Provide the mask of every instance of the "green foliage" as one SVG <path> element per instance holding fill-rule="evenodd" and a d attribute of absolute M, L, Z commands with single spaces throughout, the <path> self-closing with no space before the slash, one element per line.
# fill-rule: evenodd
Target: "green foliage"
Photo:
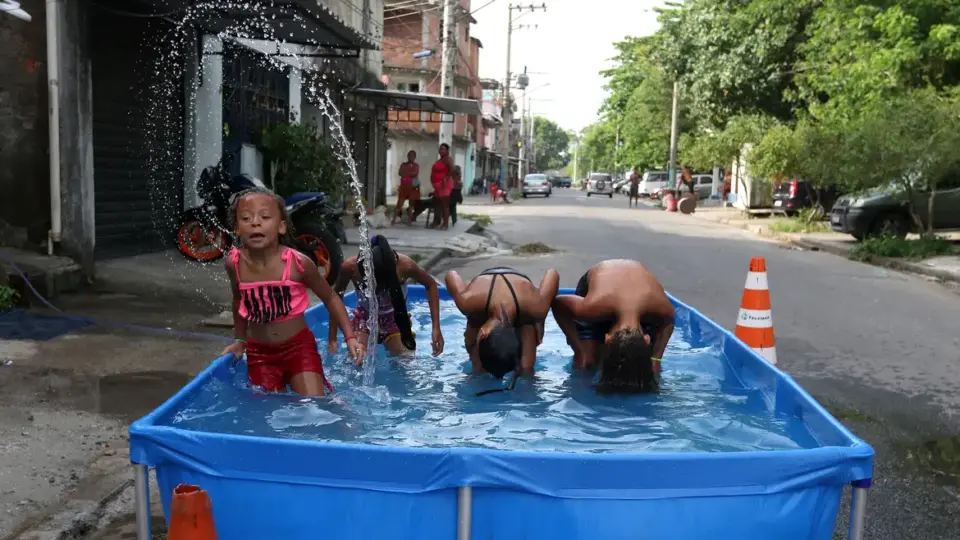
<path fill-rule="evenodd" d="M 568 151 L 570 143 L 570 137 L 568 133 L 555 123 L 546 118 L 537 116 L 535 120 L 536 170 L 541 171 L 563 168 L 569 161 L 570 157 Z"/>
<path fill-rule="evenodd" d="M 870 261 L 873 257 L 894 258 L 901 258 L 911 260 L 921 260 L 933 257 L 956 254 L 960 252 L 954 244 L 942 237 L 928 236 L 915 240 L 910 240 L 893 236 L 879 236 L 865 239 L 854 246 L 848 255 L 852 260 L 863 261 Z"/>
<path fill-rule="evenodd" d="M 348 192 L 348 177 L 343 171 L 344 165 L 339 161 L 327 142 L 323 139 L 314 123 L 300 123 L 298 124 L 280 124 L 265 132 L 261 142 L 266 160 L 270 165 L 273 187 L 278 194 L 285 196 L 304 191 L 322 191 L 334 199 L 338 199 Z"/>
<path fill-rule="evenodd" d="M 933 206 L 922 212 L 917 205 L 936 205 L 936 197 L 915 197 L 918 190 L 935 190 L 942 180 L 960 169 L 960 13 L 960 2 L 944 0 L 688 0 L 659 9 L 661 27 L 654 35 L 618 41 L 612 67 L 603 72 L 609 94 L 600 111 L 600 120 L 582 132 L 580 171 L 664 167 L 668 162 L 672 84 L 678 79 L 681 90 L 679 162 L 704 171 L 716 166 L 726 167 L 743 157 L 754 179 L 762 182 L 800 178 L 818 187 L 837 186 L 842 193 L 875 188 L 894 182 L 911 208 L 916 226 L 930 228 L 921 217 L 933 213 Z"/>
<path fill-rule="evenodd" d="M 18 291 L 8 286 L 0 286 L 0 312 L 8 311 L 17 305 L 17 302 L 20 296 Z"/>

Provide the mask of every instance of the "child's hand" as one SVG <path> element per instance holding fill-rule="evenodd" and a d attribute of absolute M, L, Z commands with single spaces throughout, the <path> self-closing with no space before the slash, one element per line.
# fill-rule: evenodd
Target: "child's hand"
<path fill-rule="evenodd" d="M 356 337 L 352 336 L 347 340 L 348 353 L 358 367 L 362 365 L 366 354 L 366 349 L 364 345 L 360 343 Z"/>
<path fill-rule="evenodd" d="M 222 351 L 221 356 L 229 354 L 233 355 L 234 362 L 239 361 L 243 355 L 245 351 L 245 345 L 246 345 L 244 341 L 235 341 L 230 345 L 228 346 Z"/>
<path fill-rule="evenodd" d="M 439 327 L 433 329 L 432 337 L 432 341 L 433 355 L 438 356 L 442 353 L 445 345 L 443 336 Z"/>
<path fill-rule="evenodd" d="M 339 346 L 338 340 L 331 340 L 328 344 L 328 354 L 334 354 L 338 352 Z"/>

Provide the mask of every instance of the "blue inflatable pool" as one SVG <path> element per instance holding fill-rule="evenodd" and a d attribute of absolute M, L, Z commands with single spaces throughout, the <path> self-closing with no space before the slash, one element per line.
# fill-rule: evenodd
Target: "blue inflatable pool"
<path fill-rule="evenodd" d="M 719 367 L 711 376 L 754 393 L 764 414 L 803 427 L 805 442 L 789 449 L 730 451 L 562 451 L 504 450 L 470 446 L 408 447 L 343 439 L 350 442 L 308 440 L 246 434 L 242 431 L 188 429 L 171 421 L 219 381 L 233 385 L 229 358 L 220 358 L 162 406 L 130 427 L 130 453 L 137 479 L 138 539 L 149 540 L 148 469 L 154 467 L 168 520 L 171 491 L 180 483 L 195 484 L 210 493 L 219 540 L 272 538 L 290 540 L 322 538 L 397 540 L 580 539 L 829 540 L 833 533 L 844 488 L 853 488 L 849 538 L 862 539 L 866 492 L 872 477 L 873 449 L 842 426 L 786 374 L 773 367 L 730 334 L 690 307 L 672 298 L 677 306 L 676 334 L 695 335 Z M 307 313 L 308 323 L 318 336 L 326 335 L 327 314 L 320 305 Z M 424 302 L 424 288 L 411 286 L 407 295 L 411 303 Z M 461 339 L 462 328 L 446 331 L 448 344 Z M 356 301 L 351 293 L 345 299 L 348 305 Z M 670 365 L 669 353 L 664 360 L 665 371 Z"/>

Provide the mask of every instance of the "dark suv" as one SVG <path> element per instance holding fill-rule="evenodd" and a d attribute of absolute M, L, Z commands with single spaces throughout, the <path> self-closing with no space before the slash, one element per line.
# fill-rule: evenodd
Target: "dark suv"
<path fill-rule="evenodd" d="M 862 193 L 844 196 L 837 200 L 830 215 L 833 231 L 850 234 L 860 241 L 866 237 L 887 234 L 903 236 L 910 232 L 915 232 L 916 227 L 903 194 L 895 183 Z M 934 207 L 933 226 L 935 230 L 960 228 L 960 174 L 946 178 L 938 184 Z M 922 222 L 927 223 L 928 207 L 930 192 L 922 189 L 914 192 L 914 201 L 913 208 Z"/>
<path fill-rule="evenodd" d="M 823 209 L 824 213 L 834 206 L 838 193 L 835 187 L 819 188 L 813 188 L 808 182 L 801 180 L 793 180 L 780 183 L 775 188 L 773 194 L 773 205 L 775 210 L 782 210 L 788 215 L 792 215 L 801 209 L 813 207 L 818 204 Z"/>

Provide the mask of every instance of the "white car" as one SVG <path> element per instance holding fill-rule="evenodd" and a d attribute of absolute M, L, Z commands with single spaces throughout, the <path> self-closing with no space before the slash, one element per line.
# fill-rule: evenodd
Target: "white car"
<path fill-rule="evenodd" d="M 522 188 L 522 194 L 523 198 L 526 198 L 530 195 L 542 195 L 546 197 L 550 196 L 552 192 L 552 185 L 546 174 L 529 174 L 524 177 Z"/>
<path fill-rule="evenodd" d="M 594 194 L 606 195 L 610 198 L 612 198 L 614 193 L 614 183 L 611 175 L 606 173 L 591 173 L 588 180 L 587 193 L 588 197 Z"/>
<path fill-rule="evenodd" d="M 665 171 L 646 171 L 643 175 L 638 190 L 638 194 L 642 197 L 657 197 L 667 186 L 669 174 Z"/>

